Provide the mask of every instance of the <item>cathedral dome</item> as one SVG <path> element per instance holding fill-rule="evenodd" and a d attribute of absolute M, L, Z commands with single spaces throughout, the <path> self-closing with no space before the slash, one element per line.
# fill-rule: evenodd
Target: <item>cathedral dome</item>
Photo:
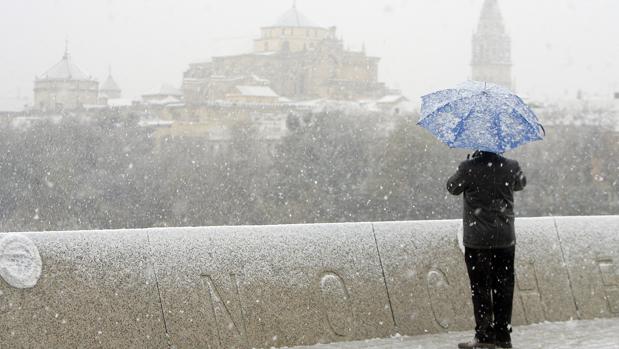
<path fill-rule="evenodd" d="M 62 60 L 46 71 L 43 75 L 38 78 L 38 80 L 77 80 L 90 81 L 93 79 L 81 70 L 81 69 L 71 62 L 69 55 L 66 52 L 62 59 Z"/>
<path fill-rule="evenodd" d="M 314 23 L 301 13 L 297 10 L 296 6 L 294 6 L 284 13 L 277 21 L 272 27 L 293 27 L 316 28 L 320 27 Z"/>
<path fill-rule="evenodd" d="M 34 108 L 38 110 L 48 111 L 71 110 L 80 108 L 86 105 L 92 105 L 97 104 L 98 98 L 98 89 L 99 85 L 98 81 L 85 73 L 78 67 L 72 63 L 66 47 L 65 52 L 61 60 L 49 69 L 42 75 L 35 78 L 34 85 Z"/>

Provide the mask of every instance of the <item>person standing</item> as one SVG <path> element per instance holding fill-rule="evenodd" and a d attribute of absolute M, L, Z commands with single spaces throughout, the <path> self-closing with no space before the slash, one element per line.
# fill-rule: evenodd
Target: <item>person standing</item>
<path fill-rule="evenodd" d="M 463 223 L 465 254 L 465 260 L 470 281 L 473 306 L 476 325 L 474 338 L 471 342 L 458 344 L 458 348 L 512 348 L 511 339 L 511 322 L 514 285 L 514 261 L 516 241 L 514 222 L 514 208 L 513 192 L 523 190 L 526 185 L 526 179 L 517 161 L 508 159 L 498 154 L 484 151 L 476 151 L 473 156 L 460 164 L 457 171 L 447 182 L 447 190 L 454 195 L 463 194 Z"/>

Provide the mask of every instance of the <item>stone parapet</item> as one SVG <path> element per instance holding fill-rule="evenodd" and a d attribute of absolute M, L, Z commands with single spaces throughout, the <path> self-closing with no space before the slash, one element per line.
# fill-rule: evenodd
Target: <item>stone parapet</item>
<path fill-rule="evenodd" d="M 2 347 L 54 348 L 67 347 L 92 348 L 265 348 L 382 338 L 397 334 L 410 335 L 472 329 L 473 325 L 468 279 L 458 238 L 462 230 L 460 220 L 431 221 L 190 228 L 0 234 L 0 341 Z M 619 316 L 619 216 L 523 218 L 517 220 L 516 289 L 514 300 L 514 324 Z"/>

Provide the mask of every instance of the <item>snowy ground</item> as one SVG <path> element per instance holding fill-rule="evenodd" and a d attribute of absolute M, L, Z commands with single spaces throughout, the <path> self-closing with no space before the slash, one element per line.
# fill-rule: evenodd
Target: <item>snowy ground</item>
<path fill-rule="evenodd" d="M 512 342 L 515 349 L 568 349 L 572 348 L 585 349 L 619 349 L 619 318 L 613 319 L 573 321 L 557 323 L 546 323 L 520 327 L 516 327 L 512 335 Z M 443 334 L 408 337 L 398 337 L 387 339 L 317 345 L 306 347 L 296 347 L 293 349 L 355 349 L 359 348 L 378 349 L 452 349 L 457 348 L 457 343 L 472 339 L 472 332 L 455 332 Z"/>

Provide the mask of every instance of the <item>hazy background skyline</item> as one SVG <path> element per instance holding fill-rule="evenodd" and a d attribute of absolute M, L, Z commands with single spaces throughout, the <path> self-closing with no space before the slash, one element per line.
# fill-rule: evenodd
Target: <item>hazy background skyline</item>
<path fill-rule="evenodd" d="M 214 56 L 249 52 L 260 28 L 271 24 L 292 5 L 292 0 L 268 0 L 262 1 L 236 0 L 221 1 L 209 0 L 112 0 L 94 1 L 72 0 L 21 0 L 0 3 L 0 97 L 32 96 L 33 80 L 61 59 L 64 50 L 65 38 L 69 38 L 69 50 L 74 61 L 82 70 L 103 82 L 110 64 L 113 76 L 122 89 L 124 98 L 133 98 L 157 90 L 164 81 L 180 88 L 183 73 L 191 62 L 205 61 Z M 359 51 L 364 44 L 369 55 L 380 57 L 379 78 L 390 87 L 401 89 L 412 101 L 430 91 L 451 86 L 470 77 L 471 39 L 476 27 L 483 0 L 297 0 L 299 10 L 317 24 L 325 27 L 336 25 L 346 47 Z M 499 0 L 500 5 L 512 44 L 513 75 L 518 93 L 536 99 L 574 98 L 580 89 L 586 97 L 611 97 L 613 92 L 619 91 L 619 25 L 615 17 L 619 10 L 619 0 Z"/>

